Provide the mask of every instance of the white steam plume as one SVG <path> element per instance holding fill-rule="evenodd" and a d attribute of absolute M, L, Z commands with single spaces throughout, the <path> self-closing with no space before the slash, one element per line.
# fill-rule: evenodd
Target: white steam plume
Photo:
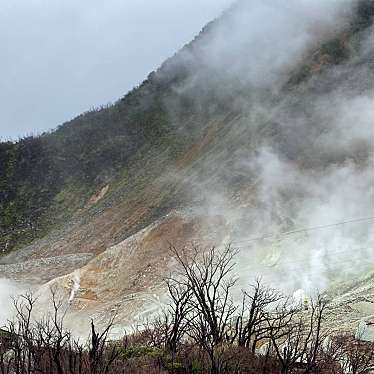
<path fill-rule="evenodd" d="M 21 287 L 15 282 L 8 279 L 0 279 L 0 327 L 6 325 L 9 319 L 10 321 L 15 313 L 12 302 L 12 297 L 15 297 L 23 292 Z"/>
<path fill-rule="evenodd" d="M 79 291 L 80 287 L 80 273 L 79 269 L 75 271 L 73 276 L 71 288 L 70 295 L 68 301 L 70 303 L 74 300 L 76 293 Z"/>
<path fill-rule="evenodd" d="M 359 218 L 374 216 L 374 85 L 369 84 L 374 75 L 369 67 L 369 57 L 374 55 L 373 30 L 366 32 L 360 48 L 351 47 L 351 56 L 344 64 L 333 66 L 314 74 L 298 88 L 285 89 L 285 85 L 305 60 L 312 61 L 311 52 L 349 28 L 357 1 L 268 0 L 240 2 L 232 8 L 229 14 L 208 27 L 192 47 L 185 48 L 175 63 L 165 67 L 166 73 L 180 64 L 188 68 L 187 78 L 175 85 L 176 99 L 168 103 L 173 118 L 178 118 L 178 98 L 193 96 L 196 108 L 204 113 L 217 113 L 222 105 L 238 114 L 234 120 L 224 123 L 227 129 L 224 137 L 215 140 L 214 150 L 199 161 L 200 169 L 188 177 L 198 199 L 204 195 L 203 212 L 225 215 L 232 228 L 230 239 L 241 248 L 240 273 L 244 283 L 252 281 L 254 275 L 262 275 L 288 290 L 326 288 L 335 278 L 351 277 L 354 273 L 366 271 L 373 264 L 374 222 L 344 225 L 324 230 L 306 231 L 296 235 L 282 236 L 282 232 L 301 227 L 314 227 Z M 252 242 L 250 238 L 271 232 L 276 237 Z M 211 103 L 215 101 L 220 103 L 214 107 Z M 240 178 L 239 187 L 234 183 Z"/>

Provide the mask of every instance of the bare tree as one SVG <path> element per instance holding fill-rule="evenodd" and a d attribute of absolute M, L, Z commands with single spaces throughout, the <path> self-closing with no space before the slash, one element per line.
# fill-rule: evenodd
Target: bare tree
<path fill-rule="evenodd" d="M 56 289 L 51 289 L 51 298 L 52 310 L 36 321 L 32 317 L 33 308 L 36 301 L 31 294 L 22 295 L 13 302 L 16 313 L 15 321 L 9 322 L 7 328 L 0 337 L 0 366 L 1 374 L 9 373 L 22 374 L 47 373 L 54 374 L 79 374 L 87 372 L 98 374 L 107 374 L 118 355 L 118 351 L 115 345 L 108 346 L 108 333 L 113 324 L 112 320 L 102 333 L 97 333 L 93 322 L 91 326 L 91 339 L 88 347 L 84 347 L 78 340 L 72 339 L 71 332 L 64 327 L 65 310 L 63 299 L 58 297 Z"/>
<path fill-rule="evenodd" d="M 329 335 L 329 331 L 323 327 L 324 322 L 326 313 L 328 309 L 328 304 L 326 300 L 322 295 L 318 294 L 315 300 L 311 300 L 310 305 L 309 330 L 309 334 L 307 336 L 307 342 L 306 340 L 305 354 L 302 361 L 306 363 L 305 374 L 314 373 L 318 367 L 319 361 L 324 357 L 323 352 L 323 342 L 327 339 Z"/>
<path fill-rule="evenodd" d="M 97 332 L 94 323 L 91 319 L 91 342 L 89 352 L 89 365 L 91 374 L 107 374 L 111 366 L 119 355 L 119 351 L 114 343 L 111 347 L 108 347 L 108 335 L 113 325 L 114 317 L 113 317 L 110 322 L 104 330 L 100 333 Z"/>
<path fill-rule="evenodd" d="M 186 332 L 189 327 L 193 313 L 192 306 L 190 302 L 192 295 L 192 291 L 189 285 L 182 284 L 170 277 L 166 282 L 168 290 L 169 299 L 168 309 L 163 312 L 163 322 L 165 334 L 165 342 L 166 346 L 172 354 L 174 356 L 181 341 L 186 335 Z"/>
<path fill-rule="evenodd" d="M 189 309 L 188 318 L 189 326 L 188 335 L 208 354 L 211 364 L 211 373 L 219 373 L 223 372 L 223 365 L 222 358 L 228 330 L 231 320 L 236 312 L 237 308 L 232 298 L 231 292 L 237 280 L 231 275 L 234 268 L 234 257 L 237 252 L 229 246 L 222 251 L 212 248 L 207 251 L 201 251 L 194 246 L 189 254 L 185 251 L 180 252 L 172 247 L 172 252 L 176 257 L 181 268 L 181 272 L 174 277 L 174 282 L 184 290 L 188 290 L 188 305 Z"/>
<path fill-rule="evenodd" d="M 342 368 L 344 372 L 348 372 L 352 374 L 365 374 L 370 373 L 374 371 L 374 343 L 357 340 L 352 337 L 348 336 L 342 336 L 335 338 L 338 342 L 342 355 L 340 360 Z"/>
<path fill-rule="evenodd" d="M 32 369 L 32 359 L 34 354 L 33 345 L 33 332 L 31 326 L 31 318 L 34 305 L 36 301 L 32 294 L 33 293 L 27 293 L 13 300 L 13 306 L 16 313 L 15 321 L 9 322 L 8 330 L 10 334 L 11 344 L 10 346 L 13 353 L 11 361 L 13 362 L 13 367 L 16 372 L 20 372 L 31 373 Z"/>
<path fill-rule="evenodd" d="M 311 301 L 310 307 L 307 311 L 303 311 L 299 308 L 295 307 L 287 302 L 279 309 L 278 307 L 273 316 L 269 318 L 269 324 L 271 335 L 271 343 L 281 367 L 281 374 L 288 374 L 297 366 L 303 373 L 308 374 L 316 372 L 319 361 L 323 356 L 323 342 L 327 336 L 327 331 L 323 329 L 323 323 L 326 310 L 327 304 L 323 297 L 318 295 L 315 301 Z"/>
<path fill-rule="evenodd" d="M 243 295 L 242 304 L 239 315 L 236 320 L 235 329 L 234 327 L 235 335 L 231 338 L 237 338 L 238 344 L 239 346 L 250 347 L 252 352 L 255 353 L 256 348 L 261 341 L 270 340 L 270 329 L 268 323 L 269 317 L 271 312 L 284 297 L 280 292 L 272 288 L 266 287 L 262 284 L 260 279 L 257 279 L 253 285 L 251 285 L 251 292 L 243 291 Z"/>
<path fill-rule="evenodd" d="M 58 297 L 57 290 L 53 287 L 51 290 L 51 298 L 52 310 L 40 319 L 34 321 L 33 325 L 28 328 L 33 334 L 33 338 L 27 350 L 32 353 L 34 370 L 37 372 L 42 372 L 46 370 L 46 364 L 51 372 L 57 372 L 57 374 L 64 374 L 64 361 L 65 351 L 69 344 L 71 337 L 71 333 L 64 328 L 64 319 L 66 311 L 63 311 L 63 301 L 61 297 Z"/>

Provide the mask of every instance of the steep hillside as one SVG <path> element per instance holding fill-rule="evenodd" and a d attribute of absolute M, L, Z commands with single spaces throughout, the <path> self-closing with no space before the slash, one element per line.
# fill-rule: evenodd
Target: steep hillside
<path fill-rule="evenodd" d="M 166 89 L 147 82 L 113 106 L 84 114 L 62 126 L 52 133 L 20 140 L 17 144 L 1 143 L 1 178 L 2 186 L 1 207 L 3 212 L 1 224 L 3 235 L 2 245 L 9 249 L 44 235 L 52 227 L 68 217 L 79 207 L 84 207 L 91 195 L 109 183 L 122 178 L 123 173 L 131 173 L 131 162 L 135 162 L 145 154 L 159 154 L 173 142 L 167 115 L 162 103 L 162 96 Z"/>
<path fill-rule="evenodd" d="M 196 39 L 154 73 L 139 87 L 135 89 L 114 105 L 83 114 L 70 122 L 61 126 L 54 132 L 26 138 L 14 143 L 0 143 L 1 220 L 0 224 L 2 248 L 5 252 L 19 247 L 45 235 L 48 231 L 68 218 L 79 208 L 84 207 L 90 197 L 111 182 L 127 179 L 131 181 L 133 174 L 138 172 L 137 162 L 147 155 L 151 157 L 164 157 L 175 161 L 177 154 L 181 154 L 199 137 L 209 121 L 214 121 L 217 116 L 229 116 L 241 111 L 233 105 L 237 97 L 250 99 L 251 92 L 249 82 L 240 82 L 240 75 L 233 81 L 231 76 L 222 76 L 219 66 L 214 68 L 204 66 L 204 42 L 225 21 L 217 20 L 206 27 Z M 312 68 L 320 63 L 321 58 L 326 63 L 338 63 L 347 58 L 348 49 L 343 46 L 344 40 L 333 38 L 322 47 L 290 80 L 290 84 L 296 84 L 308 78 Z M 362 3 L 358 11 L 358 17 L 346 31 L 355 35 L 361 29 L 370 26 L 370 5 Z M 190 84 L 189 80 L 205 73 L 207 68 L 209 80 L 202 78 L 200 82 L 195 82 L 184 92 L 176 92 L 176 88 Z M 217 89 L 217 84 L 226 83 L 225 88 L 221 93 Z M 183 128 L 188 130 L 180 134 Z M 345 33 L 342 37 L 349 38 Z"/>
<path fill-rule="evenodd" d="M 202 246 L 232 244 L 241 249 L 240 269 L 243 283 L 249 282 L 248 276 L 263 275 L 270 283 L 275 281 L 287 290 L 325 288 L 342 279 L 348 282 L 355 272 L 363 274 L 372 267 L 370 218 L 356 225 L 343 222 L 374 216 L 373 139 L 374 55 L 373 30 L 374 2 L 370 0 L 317 3 L 291 1 L 289 6 L 275 0 L 268 4 L 239 2 L 220 18 L 210 24 L 188 45 L 167 61 L 142 84 L 113 105 L 83 114 L 50 133 L 0 145 L 0 244 L 3 250 L 0 267 L 1 276 L 38 288 L 43 300 L 46 288 L 56 284 L 68 299 L 75 288 L 71 317 L 73 321 L 91 314 L 101 319 L 116 305 L 128 305 L 123 320 L 130 321 L 162 296 L 161 279 L 173 266 L 167 243 L 183 246 L 193 242 Z M 322 229 L 338 222 L 333 231 Z"/>

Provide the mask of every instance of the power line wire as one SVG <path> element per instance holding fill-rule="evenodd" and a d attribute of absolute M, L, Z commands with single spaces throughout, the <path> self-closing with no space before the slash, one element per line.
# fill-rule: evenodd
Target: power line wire
<path fill-rule="evenodd" d="M 249 239 L 241 241 L 235 241 L 229 243 L 233 245 L 244 243 L 247 243 L 281 236 L 286 236 L 304 232 L 314 231 L 336 227 L 349 224 L 357 223 L 361 223 L 365 222 L 374 221 L 374 216 L 370 217 L 343 221 L 331 224 L 317 226 L 297 229 L 278 233 L 273 233 L 265 234 L 261 236 L 249 238 Z M 194 240 L 196 239 L 191 239 Z"/>
<path fill-rule="evenodd" d="M 304 269 L 310 262 L 309 260 L 309 262 L 304 259 L 294 259 L 292 260 L 284 261 L 277 263 L 273 265 L 265 265 L 260 263 L 260 266 L 270 268 L 275 268 L 275 267 L 283 265 L 296 264 L 302 265 L 304 262 Z M 350 248 L 343 251 L 339 250 L 335 251 L 331 251 L 327 253 L 327 255 L 331 254 L 348 253 L 354 251 L 361 251 L 370 249 L 374 249 L 374 244 L 373 246 L 356 248 Z M 336 264 L 338 263 L 353 262 L 352 258 L 348 259 L 334 259 L 334 263 Z M 371 257 L 366 255 L 363 262 L 369 262 L 366 260 L 373 260 L 373 264 L 374 262 L 374 252 Z M 302 268 L 301 267 L 301 266 L 297 268 L 294 269 Z M 255 265 L 258 266 L 259 264 Z"/>

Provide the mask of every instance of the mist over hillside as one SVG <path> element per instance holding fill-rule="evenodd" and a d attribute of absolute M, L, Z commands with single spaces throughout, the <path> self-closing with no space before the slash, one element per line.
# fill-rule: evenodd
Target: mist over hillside
<path fill-rule="evenodd" d="M 201 155 L 198 171 L 190 176 L 190 187 L 203 210 L 214 217 L 218 214 L 226 217 L 231 230 L 224 242 L 241 247 L 243 273 L 266 275 L 275 282 L 283 282 L 288 289 L 325 289 L 337 273 L 349 277 L 359 269 L 363 271 L 371 266 L 370 258 L 372 237 L 369 221 L 338 225 L 326 230 L 306 230 L 286 238 L 281 234 L 297 229 L 318 227 L 372 216 L 372 157 L 373 145 L 370 134 L 372 119 L 372 89 L 368 80 L 370 73 L 369 62 L 373 53 L 371 40 L 373 36 L 369 17 L 372 4 L 357 2 L 295 2 L 287 3 L 271 1 L 267 2 L 239 2 L 231 11 L 199 37 L 191 48 L 186 48 L 168 68 L 184 66 L 189 72 L 184 80 L 175 85 L 177 100 L 190 99 L 202 113 L 232 112 L 235 117 L 221 139 L 212 139 L 212 150 Z M 173 116 L 177 117 L 181 103 L 171 102 L 168 107 Z M 252 241 L 251 239 L 271 235 L 267 240 Z"/>
<path fill-rule="evenodd" d="M 137 88 L 113 105 L 83 114 L 48 134 L 0 144 L 0 244 L 4 253 L 0 260 L 0 276 L 31 286 L 43 297 L 51 285 L 58 287 L 68 300 L 72 321 L 85 320 L 89 313 L 100 320 L 115 305 L 129 305 L 129 295 L 133 295 L 127 322 L 157 308 L 162 300 L 162 280 L 174 267 L 168 248 L 170 242 L 179 248 L 193 244 L 202 248 L 230 245 L 240 249 L 239 270 L 240 286 L 258 276 L 290 293 L 300 290 L 311 293 L 318 289 L 326 290 L 339 282 L 367 276 L 367 287 L 372 288 L 374 192 L 373 187 L 374 53 L 373 30 L 374 2 L 367 0 L 290 0 L 238 1 L 220 18 L 206 26 L 196 38 L 154 72 Z"/>

